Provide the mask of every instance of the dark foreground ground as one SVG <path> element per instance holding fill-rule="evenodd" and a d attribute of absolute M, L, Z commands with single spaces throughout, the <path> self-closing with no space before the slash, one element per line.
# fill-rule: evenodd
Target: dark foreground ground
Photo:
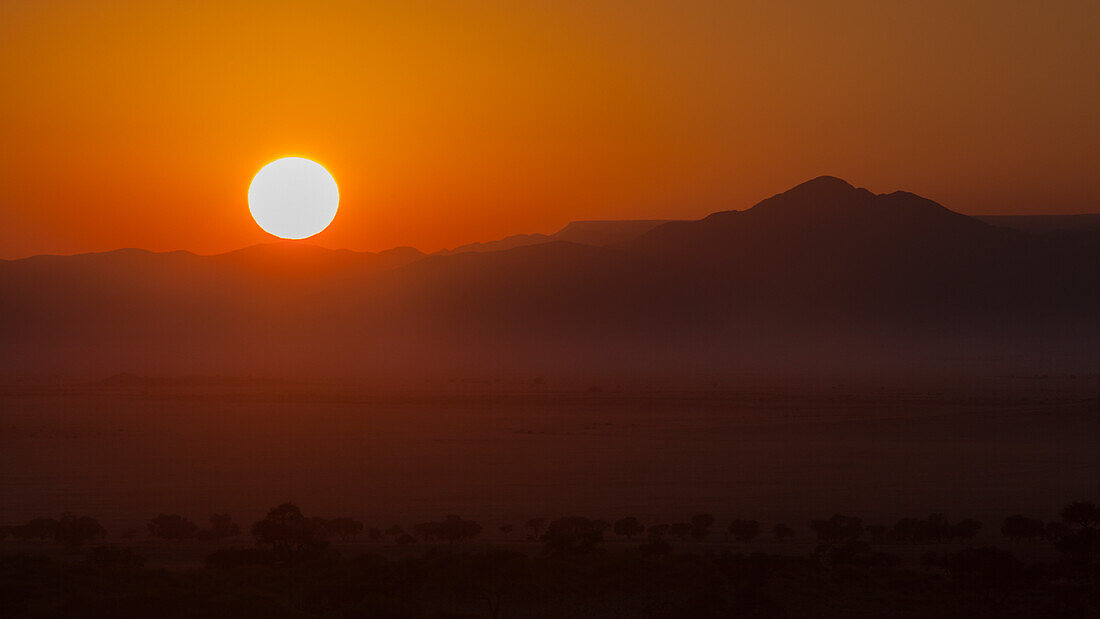
<path fill-rule="evenodd" d="M 255 549 L 210 551 L 201 567 L 176 571 L 143 566 L 140 554 L 118 546 L 88 549 L 83 558 L 66 560 L 22 553 L 0 556 L 0 616 L 9 617 L 793 617 L 1095 617 L 1100 610 L 1097 566 L 1077 556 L 1061 555 L 1042 561 L 1021 558 L 1021 553 L 989 547 L 925 546 L 916 562 L 870 544 L 840 542 L 820 545 L 808 554 L 761 553 L 745 549 L 695 547 L 664 554 L 661 544 L 648 543 L 559 553 L 540 550 L 528 553 L 504 546 L 434 545 L 388 552 L 318 550 L 287 560 L 276 560 L 271 552 Z"/>
<path fill-rule="evenodd" d="M 1100 512 L 1083 508 L 1064 516 L 1068 503 L 1100 499 L 1100 377 L 1064 375 L 883 386 L 820 380 L 793 384 L 710 381 L 689 387 L 607 383 L 560 385 L 530 379 L 393 388 L 227 379 L 152 379 L 124 376 L 100 383 L 9 383 L 0 393 L 0 617 L 711 617 L 985 617 L 1096 616 L 1100 611 L 1096 562 Z"/>

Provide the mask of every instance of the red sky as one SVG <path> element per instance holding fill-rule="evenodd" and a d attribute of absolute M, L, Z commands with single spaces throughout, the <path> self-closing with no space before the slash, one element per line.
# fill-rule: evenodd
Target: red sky
<path fill-rule="evenodd" d="M 1100 213 L 1100 4 L 1092 0 L 1053 2 L 630 2 L 604 1 L 525 3 L 196 2 L 7 0 L 0 5 L 0 258 L 133 247 L 217 253 L 270 239 L 249 216 L 246 190 L 255 171 L 274 158 L 295 155 L 313 158 L 330 169 L 341 189 L 341 207 L 334 223 L 310 242 L 367 251 L 409 244 L 426 251 L 523 232 L 551 232 L 573 219 L 699 217 L 716 210 L 744 207 L 811 177 L 829 173 L 879 192 L 905 188 L 967 213 Z"/>

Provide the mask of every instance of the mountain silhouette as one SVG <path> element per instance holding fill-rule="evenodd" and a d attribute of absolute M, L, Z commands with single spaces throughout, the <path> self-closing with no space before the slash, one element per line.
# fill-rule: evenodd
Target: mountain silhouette
<path fill-rule="evenodd" d="M 131 250 L 64 257 L 44 256 L 0 263 L 0 284 L 8 293 L 0 314 L 5 326 L 5 371 L 134 373 L 259 372 L 314 375 L 445 372 L 455 374 L 502 371 L 647 372 L 819 369 L 922 371 L 1041 371 L 1095 369 L 1100 344 L 1100 234 L 1083 229 L 1033 233 L 985 223 L 908 192 L 875 194 L 833 177 L 818 177 L 742 211 L 720 211 L 695 222 L 575 222 L 553 236 L 589 241 L 572 242 L 558 238 L 427 256 L 407 247 L 376 254 L 329 250 L 296 243 L 268 244 L 216 256 Z"/>
<path fill-rule="evenodd" d="M 460 253 L 497 251 L 519 247 L 557 241 L 564 241 L 596 246 L 605 246 L 634 238 L 667 222 L 667 220 L 590 220 L 571 222 L 554 234 L 524 234 L 512 235 L 495 241 L 471 243 L 451 249 L 438 251 L 435 255 L 452 255 Z"/>
<path fill-rule="evenodd" d="M 996 215 L 976 216 L 975 218 L 988 224 L 1010 228 L 1028 232 L 1042 233 L 1076 231 L 1100 232 L 1100 214 L 1081 214 L 1079 215 Z"/>

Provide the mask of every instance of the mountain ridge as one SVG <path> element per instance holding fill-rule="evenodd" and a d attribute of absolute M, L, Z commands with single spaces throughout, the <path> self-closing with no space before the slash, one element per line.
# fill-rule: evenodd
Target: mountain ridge
<path fill-rule="evenodd" d="M 829 176 L 807 182 L 741 211 L 721 211 L 699 220 L 638 223 L 629 235 L 613 224 L 588 224 L 589 229 L 614 228 L 615 242 L 593 245 L 556 239 L 490 251 L 425 256 L 412 248 L 374 254 L 277 243 L 212 256 L 134 251 L 0 263 L 0 288 L 8 292 L 0 309 L 7 355 L 0 368 L 49 371 L 95 367 L 99 372 L 172 373 L 385 372 L 581 369 L 651 372 L 745 368 L 781 370 L 802 365 L 933 368 L 948 364 L 990 368 L 1042 363 L 1078 369 L 1100 362 L 1100 234 L 1031 234 L 983 223 L 908 192 L 874 194 Z"/>

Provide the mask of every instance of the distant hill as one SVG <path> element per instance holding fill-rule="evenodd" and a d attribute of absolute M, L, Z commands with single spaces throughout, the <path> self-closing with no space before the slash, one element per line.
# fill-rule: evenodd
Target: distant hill
<path fill-rule="evenodd" d="M 999 215 L 975 216 L 976 219 L 992 225 L 1006 227 L 1028 232 L 1043 233 L 1059 231 L 1077 231 L 1100 232 L 1100 214 L 1083 214 L 1079 215 Z"/>
<path fill-rule="evenodd" d="M 291 377 L 443 373 L 454 374 L 571 372 L 668 373 L 828 371 L 1096 371 L 1100 353 L 1100 234 L 1086 230 L 1029 232 L 989 224 L 910 193 L 875 194 L 833 177 L 820 177 L 740 211 L 722 211 L 697 221 L 649 222 L 576 222 L 552 236 L 495 249 L 426 256 L 408 248 L 375 254 L 326 250 L 296 243 L 259 246 L 218 256 L 197 256 L 183 252 L 156 254 L 135 250 L 0 262 L 5 353 L 0 371 L 165 374 L 281 375 Z"/>
<path fill-rule="evenodd" d="M 496 241 L 472 243 L 447 250 L 442 250 L 433 255 L 452 255 L 460 253 L 497 251 L 530 245 L 556 241 L 564 241 L 595 246 L 609 245 L 634 238 L 668 221 L 666 220 L 595 220 L 571 222 L 554 234 L 522 234 L 509 236 Z"/>

